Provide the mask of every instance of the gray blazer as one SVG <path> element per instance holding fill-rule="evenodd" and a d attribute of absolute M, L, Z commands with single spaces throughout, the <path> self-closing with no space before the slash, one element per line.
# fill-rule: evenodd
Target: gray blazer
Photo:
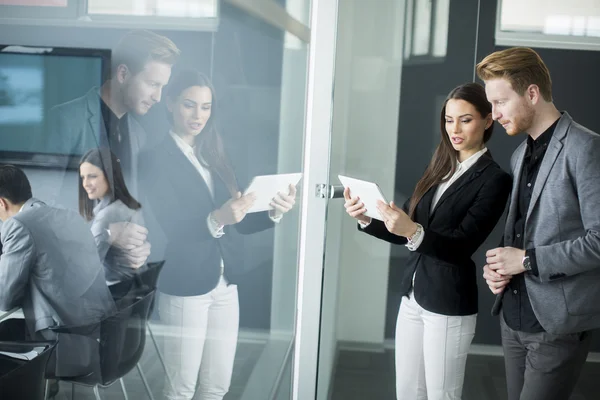
<path fill-rule="evenodd" d="M 111 203 L 108 197 L 104 197 L 94 208 L 94 218 L 91 225 L 91 230 L 95 240 L 100 258 L 104 265 L 106 278 L 107 282 L 115 282 L 123 280 L 133 276 L 138 271 L 121 262 L 124 253 L 121 249 L 111 246 L 108 240 L 107 230 L 111 223 L 122 222 L 131 222 L 144 227 L 144 222 L 141 211 L 128 208 L 121 200 L 116 200 Z"/>
<path fill-rule="evenodd" d="M 26 202 L 22 210 L 2 224 L 0 232 L 4 253 L 0 256 L 0 309 L 6 310 L 16 307 L 22 307 L 29 333 L 33 337 L 53 338 L 54 336 L 47 328 L 57 325 L 78 326 L 97 322 L 114 312 L 115 306 L 105 281 L 104 271 L 99 259 L 93 238 L 85 221 L 76 212 L 50 207 L 40 201 L 32 198 Z M 56 352 L 56 374 L 66 376 L 79 372 L 78 367 L 87 363 L 93 356 L 93 349 L 85 348 L 86 341 L 71 340 L 60 340 Z"/>
<path fill-rule="evenodd" d="M 53 107 L 49 110 L 47 127 L 48 133 L 45 148 L 48 153 L 62 153 L 66 147 L 72 155 L 82 155 L 88 150 L 102 146 L 106 146 L 108 142 L 106 128 L 102 117 L 99 87 L 94 87 L 83 96 L 62 104 Z M 123 171 L 127 187 L 134 197 L 137 196 L 137 183 L 138 179 L 137 162 L 140 151 L 146 144 L 146 134 L 144 129 L 135 118 L 128 114 L 123 117 L 127 119 L 131 148 L 131 171 Z M 67 164 L 63 164 L 61 178 L 65 180 Z M 53 201 L 59 202 L 62 193 L 55 193 Z M 62 191 L 65 185 L 61 184 L 56 187 Z M 77 197 L 76 193 L 71 196 Z"/>
<path fill-rule="evenodd" d="M 526 219 L 524 242 L 526 249 L 535 248 L 539 277 L 525 272 L 525 280 L 534 313 L 544 329 L 553 334 L 575 333 L 600 327 L 600 211 L 598 207 L 600 196 L 600 136 L 575 122 L 568 113 L 563 112 L 554 132 L 539 170 Z M 505 231 L 505 236 L 510 244 L 513 239 L 518 190 L 526 147 L 525 141 L 514 152 L 511 161 L 511 168 L 514 178 Z"/>

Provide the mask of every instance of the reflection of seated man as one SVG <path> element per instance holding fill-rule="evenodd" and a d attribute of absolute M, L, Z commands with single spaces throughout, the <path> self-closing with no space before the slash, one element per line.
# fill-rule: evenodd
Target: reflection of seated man
<path fill-rule="evenodd" d="M 95 243 L 88 227 L 83 219 L 73 211 L 54 208 L 33 198 L 29 182 L 23 171 L 13 166 L 0 166 L 0 218 L 3 222 L 0 232 L 3 250 L 0 260 L 0 310 L 7 310 L 21 306 L 25 319 L 26 329 L 21 323 L 22 331 L 15 335 L 14 320 L 5 321 L 5 326 L 11 326 L 10 338 L 0 322 L 0 340 L 15 340 L 18 336 L 35 340 L 54 339 L 56 335 L 47 328 L 58 325 L 77 326 L 95 323 L 114 312 L 115 306 L 105 282 L 103 267 L 99 259 Z M 55 352 L 56 363 L 49 363 L 48 368 L 58 376 L 74 376 L 82 373 L 81 366 L 87 366 L 94 358 L 94 346 L 87 338 L 61 335 Z"/>

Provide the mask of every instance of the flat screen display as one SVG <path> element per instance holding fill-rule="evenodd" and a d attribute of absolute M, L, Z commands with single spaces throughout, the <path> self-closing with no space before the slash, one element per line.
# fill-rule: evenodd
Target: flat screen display
<path fill-rule="evenodd" d="M 70 154 L 70 148 L 54 143 L 50 152 L 46 136 L 48 112 L 53 106 L 64 103 L 82 96 L 92 89 L 101 85 L 110 63 L 110 50 L 94 49 L 38 48 L 15 46 L 0 46 L 0 162 L 32 166 L 50 166 L 65 165 L 65 158 L 77 158 L 80 154 Z"/>

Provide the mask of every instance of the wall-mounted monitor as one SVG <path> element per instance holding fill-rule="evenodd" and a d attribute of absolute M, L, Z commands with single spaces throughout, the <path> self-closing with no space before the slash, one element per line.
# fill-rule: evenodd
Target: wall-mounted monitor
<path fill-rule="evenodd" d="M 110 67 L 110 50 L 104 49 L 70 48 L 41 48 L 5 45 L 0 45 L 0 163 L 8 163 L 25 166 L 52 167 L 76 166 L 81 154 L 71 154 L 65 143 L 64 148 L 54 143 L 52 152 L 48 151 L 47 137 L 48 129 L 48 112 L 53 106 L 64 103 L 84 95 L 92 88 L 100 86 Z"/>

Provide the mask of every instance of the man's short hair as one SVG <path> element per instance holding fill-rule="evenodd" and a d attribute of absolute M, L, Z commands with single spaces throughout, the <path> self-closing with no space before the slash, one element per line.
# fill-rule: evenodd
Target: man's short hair
<path fill-rule="evenodd" d="M 515 47 L 491 53 L 476 65 L 477 74 L 483 81 L 501 78 L 506 79 L 511 85 L 514 91 L 523 96 L 527 88 L 533 83 L 538 86 L 543 97 L 546 101 L 552 101 L 552 83 L 549 70 L 539 55 L 539 54 L 530 48 L 522 47 Z"/>
<path fill-rule="evenodd" d="M 24 172 L 19 168 L 12 165 L 0 165 L 0 197 L 6 198 L 13 204 L 21 204 L 32 198 L 32 190 L 28 179 Z"/>
<path fill-rule="evenodd" d="M 111 77 L 115 74 L 118 66 L 122 64 L 127 66 L 133 75 L 135 75 L 143 70 L 145 65 L 152 61 L 161 62 L 170 65 L 175 64 L 180 54 L 180 50 L 177 47 L 170 39 L 147 30 L 135 30 L 127 33 L 123 36 L 112 52 L 111 61 Z"/>

